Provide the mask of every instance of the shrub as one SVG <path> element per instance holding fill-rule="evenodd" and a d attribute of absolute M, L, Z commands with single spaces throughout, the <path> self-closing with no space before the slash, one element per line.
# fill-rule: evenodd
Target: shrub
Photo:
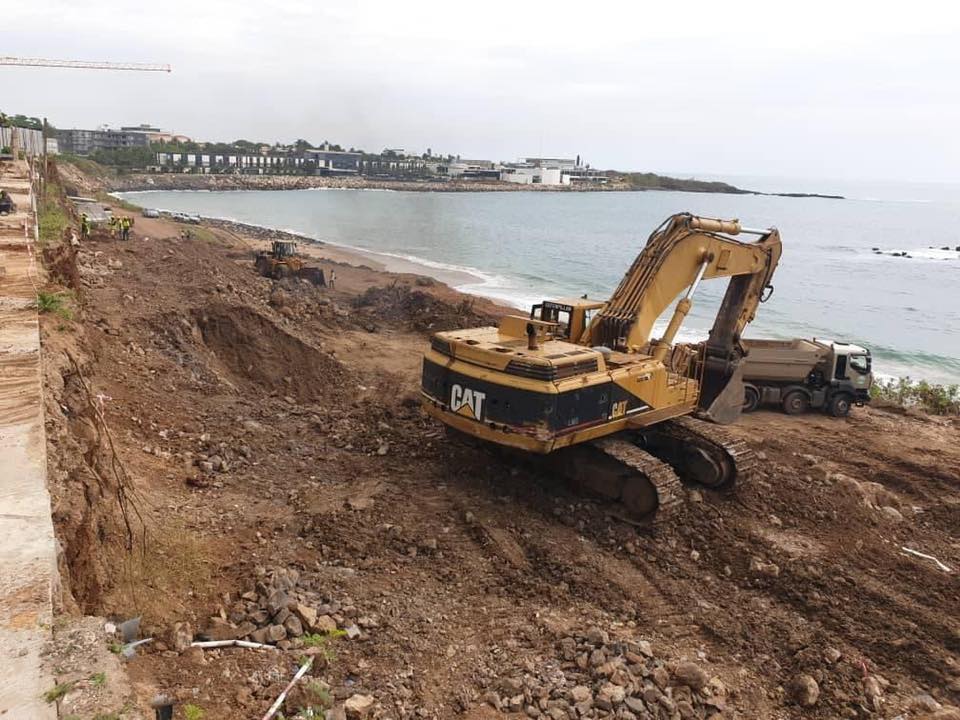
<path fill-rule="evenodd" d="M 58 242 L 62 240 L 64 232 L 70 223 L 70 219 L 62 206 L 59 194 L 59 186 L 49 183 L 45 188 L 38 207 L 39 238 L 42 244 L 53 241 Z"/>
<path fill-rule="evenodd" d="M 885 382 L 877 381 L 871 388 L 871 397 L 905 408 L 915 408 L 934 415 L 960 415 L 960 388 L 957 384 L 945 385 L 930 383 L 924 380 L 914 382 L 908 376 Z"/>
<path fill-rule="evenodd" d="M 59 684 L 44 693 L 44 700 L 49 704 L 57 702 L 73 689 L 75 685 L 75 681 L 71 681 Z"/>
<path fill-rule="evenodd" d="M 70 296 L 68 292 L 51 293 L 40 291 L 37 295 L 36 305 L 40 313 L 54 313 L 67 320 L 72 319 L 73 314 L 71 310 L 65 305 Z"/>

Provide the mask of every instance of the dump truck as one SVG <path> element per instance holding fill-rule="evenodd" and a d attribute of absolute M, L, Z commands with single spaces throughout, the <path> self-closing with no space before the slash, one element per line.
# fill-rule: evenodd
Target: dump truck
<path fill-rule="evenodd" d="M 434 333 L 422 365 L 421 398 L 425 411 L 460 435 L 524 453 L 525 460 L 546 464 L 551 471 L 618 504 L 630 521 L 662 520 L 682 504 L 681 478 L 712 488 L 730 488 L 749 479 L 758 462 L 748 444 L 715 423 L 733 423 L 743 410 L 741 333 L 773 290 L 770 282 L 781 255 L 781 237 L 775 228 L 752 229 L 734 221 L 679 214 L 673 215 L 654 231 L 608 301 L 574 298 L 546 300 L 534 306 L 529 315 L 507 315 L 496 326 Z M 674 343 L 701 282 L 726 281 L 727 288 L 708 340 L 693 349 Z M 670 322 L 659 339 L 652 336 L 654 324 L 674 304 Z M 756 236 L 752 243 L 737 238 L 743 235 Z"/>
<path fill-rule="evenodd" d="M 273 241 L 270 251 L 259 251 L 255 257 L 255 267 L 262 276 L 278 280 L 295 277 L 307 280 L 317 286 L 326 286 L 323 269 L 307 265 L 302 257 L 298 255 L 296 242 L 287 241 Z"/>
<path fill-rule="evenodd" d="M 743 361 L 744 397 L 743 411 L 750 412 L 766 404 L 779 405 L 785 413 L 792 415 L 801 414 L 812 408 L 821 409 L 836 417 L 846 416 L 854 404 L 861 406 L 870 401 L 869 391 L 873 380 L 870 350 L 854 344 L 803 339 L 797 338 L 792 340 L 746 339 L 742 341 L 747 353 Z"/>

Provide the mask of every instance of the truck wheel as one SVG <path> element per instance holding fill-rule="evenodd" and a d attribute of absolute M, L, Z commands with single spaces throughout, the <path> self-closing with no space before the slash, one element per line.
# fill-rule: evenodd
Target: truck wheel
<path fill-rule="evenodd" d="M 795 390 L 787 393 L 782 402 L 782 407 L 784 412 L 789 415 L 797 415 L 805 413 L 809 407 L 809 399 L 803 391 L 799 390 Z"/>
<path fill-rule="evenodd" d="M 846 417 L 849 413 L 851 406 L 851 399 L 849 395 L 843 394 L 838 394 L 831 398 L 828 407 L 829 414 L 835 417 Z"/>
<path fill-rule="evenodd" d="M 745 385 L 744 390 L 744 403 L 742 409 L 743 412 L 747 413 L 755 411 L 760 406 L 760 394 L 757 388 L 751 385 Z"/>

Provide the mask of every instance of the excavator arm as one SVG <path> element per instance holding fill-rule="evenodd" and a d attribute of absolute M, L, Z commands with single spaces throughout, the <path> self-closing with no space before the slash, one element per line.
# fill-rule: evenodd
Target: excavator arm
<path fill-rule="evenodd" d="M 674 339 L 692 305 L 692 297 L 703 279 L 731 278 L 708 340 L 704 344 L 700 370 L 703 377 L 700 406 L 710 418 L 722 422 L 732 421 L 742 405 L 742 384 L 736 377 L 743 352 L 739 342 L 744 327 L 753 319 L 781 255 L 781 241 L 777 229 L 752 230 L 741 227 L 739 221 L 702 218 L 685 213 L 672 216 L 652 234 L 611 297 L 584 332 L 580 344 L 605 347 L 625 352 L 637 352 L 651 346 L 651 332 L 656 321 L 682 293 L 666 331 L 660 339 L 652 343 L 654 357 L 662 361 L 670 350 Z M 760 236 L 754 243 L 745 243 L 731 237 L 742 233 Z"/>

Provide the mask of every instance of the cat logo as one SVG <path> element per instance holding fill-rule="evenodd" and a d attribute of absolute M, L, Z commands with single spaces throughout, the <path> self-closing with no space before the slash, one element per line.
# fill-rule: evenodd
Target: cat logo
<path fill-rule="evenodd" d="M 485 399 L 485 393 L 461 387 L 459 384 L 453 384 L 451 391 L 451 396 L 450 407 L 455 412 L 475 420 L 482 420 L 483 402 Z"/>

